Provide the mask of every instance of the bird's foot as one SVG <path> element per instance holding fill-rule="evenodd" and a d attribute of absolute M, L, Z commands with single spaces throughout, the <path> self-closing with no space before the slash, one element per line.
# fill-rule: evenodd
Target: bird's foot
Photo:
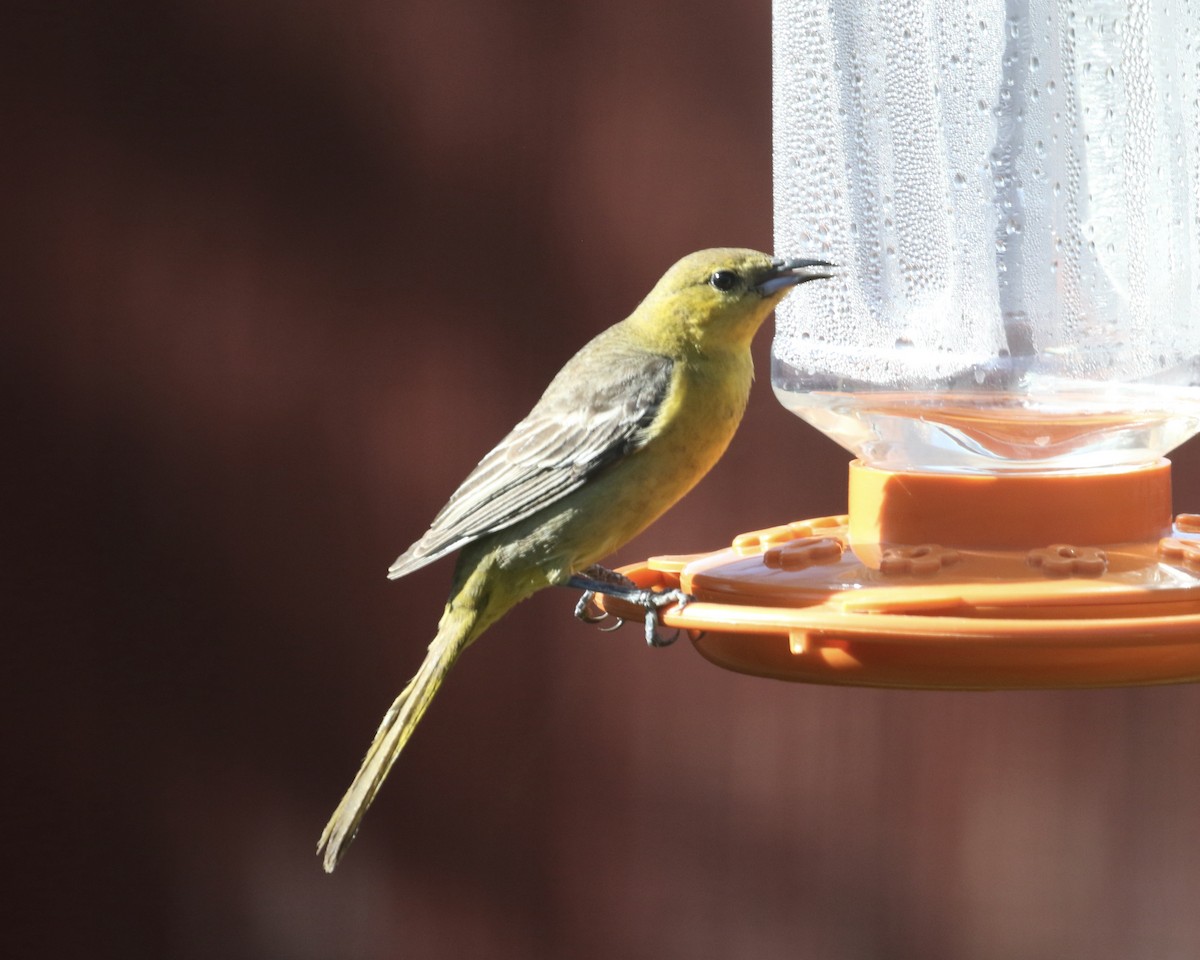
<path fill-rule="evenodd" d="M 659 591 L 638 587 L 635 582 L 620 574 L 599 566 L 593 566 L 569 579 L 565 585 L 585 591 L 575 607 L 575 616 L 584 622 L 599 623 L 610 615 L 606 612 L 593 613 L 592 602 L 596 594 L 611 596 L 643 608 L 645 612 L 644 625 L 646 643 L 653 647 L 667 647 L 678 639 L 679 630 L 668 637 L 661 636 L 658 632 L 660 610 L 673 604 L 683 607 L 692 600 L 691 596 L 678 589 Z M 607 632 L 619 628 L 625 621 L 618 617 L 614 626 L 601 628 Z"/>
<path fill-rule="evenodd" d="M 594 591 L 585 590 L 581 595 L 574 609 L 574 617 L 587 624 L 596 624 L 602 622 L 609 617 L 608 613 L 593 606 L 593 602 L 595 595 Z"/>
<path fill-rule="evenodd" d="M 576 605 L 574 611 L 574 616 L 581 621 L 588 624 L 600 624 L 611 616 L 608 612 L 593 606 L 595 592 L 591 590 L 585 590 Z M 625 624 L 624 618 L 616 617 L 613 624 L 599 628 L 601 632 L 613 632 Z"/>
<path fill-rule="evenodd" d="M 676 603 L 682 609 L 693 600 L 692 596 L 677 588 L 664 591 L 656 591 L 645 589 L 637 591 L 637 596 L 629 597 L 630 602 L 643 606 L 645 610 L 644 628 L 646 643 L 652 647 L 664 647 L 673 644 L 678 638 L 681 632 L 678 628 L 669 636 L 665 637 L 659 634 L 657 628 L 659 624 L 659 610 Z"/>

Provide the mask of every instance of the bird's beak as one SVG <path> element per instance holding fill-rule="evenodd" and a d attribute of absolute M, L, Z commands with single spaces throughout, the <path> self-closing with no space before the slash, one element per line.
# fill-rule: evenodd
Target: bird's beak
<path fill-rule="evenodd" d="M 835 265 L 825 261 L 814 259 L 785 259 L 777 258 L 772 261 L 771 267 L 755 287 L 762 297 L 771 296 L 786 288 L 813 280 L 830 278 Z"/>

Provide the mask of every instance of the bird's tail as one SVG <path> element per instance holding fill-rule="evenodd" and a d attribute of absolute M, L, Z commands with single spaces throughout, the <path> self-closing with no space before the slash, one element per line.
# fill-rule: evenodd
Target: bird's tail
<path fill-rule="evenodd" d="M 475 604 L 460 602 L 463 592 L 458 592 L 447 606 L 437 633 L 418 672 L 395 700 L 385 715 L 354 779 L 327 824 L 318 843 L 317 852 L 322 855 L 325 872 L 333 871 L 356 832 L 365 813 L 447 674 L 463 650 L 486 627 Z"/>

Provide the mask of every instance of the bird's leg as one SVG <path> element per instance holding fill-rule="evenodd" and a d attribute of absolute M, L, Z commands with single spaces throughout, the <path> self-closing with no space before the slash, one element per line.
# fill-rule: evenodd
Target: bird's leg
<path fill-rule="evenodd" d="M 636 589 L 636 584 L 622 575 L 598 565 L 594 565 L 565 585 L 585 589 L 574 609 L 574 616 L 587 624 L 597 624 L 609 618 L 610 614 L 602 609 L 592 612 L 591 605 L 597 590 L 585 588 L 584 580 L 590 586 L 597 584 L 615 584 Z M 599 628 L 603 632 L 613 632 L 625 624 L 624 618 L 617 617 L 612 625 Z"/>
<path fill-rule="evenodd" d="M 588 613 L 588 606 L 596 594 L 611 596 L 645 608 L 645 637 L 648 645 L 658 647 L 670 645 L 678 638 L 679 631 L 666 639 L 658 634 L 659 610 L 677 602 L 681 608 L 692 600 L 691 596 L 678 589 L 659 591 L 638 587 L 636 583 L 623 575 L 598 565 L 594 565 L 568 579 L 566 586 L 585 591 L 576 607 L 575 615 L 586 622 L 596 623 L 608 615 L 596 616 Z M 620 626 L 623 621 L 619 621 L 616 626 Z"/>
<path fill-rule="evenodd" d="M 591 624 L 600 623 L 611 615 L 602 609 L 592 613 L 590 608 L 596 593 L 605 591 L 596 589 L 600 585 L 616 585 L 623 588 L 636 589 L 636 584 L 628 578 L 614 571 L 599 565 L 593 565 L 568 581 L 567 586 L 584 590 L 574 610 L 574 615 L 583 622 Z M 617 618 L 616 623 L 609 627 L 601 628 L 603 632 L 610 632 L 620 628 L 624 623 L 623 618 Z"/>
<path fill-rule="evenodd" d="M 605 576 L 618 577 L 622 576 L 598 565 L 594 565 L 570 580 L 566 585 L 572 587 L 577 587 L 584 590 L 574 609 L 574 616 L 585 623 L 592 624 L 600 623 L 611 615 L 606 611 L 600 609 L 592 613 L 591 607 L 596 591 L 587 587 L 581 582 L 576 582 L 583 580 L 601 582 Z M 618 618 L 617 628 L 623 622 Z"/>

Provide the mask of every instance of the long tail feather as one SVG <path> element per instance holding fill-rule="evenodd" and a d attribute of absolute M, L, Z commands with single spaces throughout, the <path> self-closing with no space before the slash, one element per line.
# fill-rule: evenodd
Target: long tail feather
<path fill-rule="evenodd" d="M 322 833 L 316 850 L 322 855 L 325 872 L 332 872 L 339 862 L 386 777 L 458 656 L 477 633 L 477 619 L 473 610 L 450 607 L 447 611 L 426 657 L 417 673 L 392 704 L 383 719 L 357 774 Z"/>

